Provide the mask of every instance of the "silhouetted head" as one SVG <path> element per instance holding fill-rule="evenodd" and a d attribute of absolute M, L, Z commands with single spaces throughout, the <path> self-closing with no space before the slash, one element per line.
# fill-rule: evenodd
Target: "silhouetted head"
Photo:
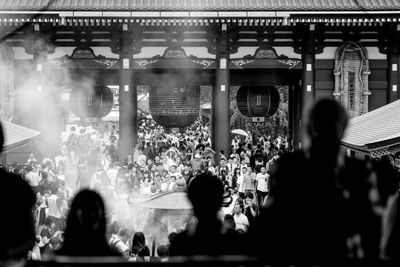
<path fill-rule="evenodd" d="M 136 232 L 133 237 L 132 240 L 132 247 L 137 246 L 145 246 L 145 236 L 143 232 Z"/>
<path fill-rule="evenodd" d="M 317 101 L 310 111 L 308 120 L 307 129 L 307 133 L 311 139 L 311 140 L 320 139 L 336 141 L 341 140 L 343 136 L 348 123 L 348 117 L 346 112 L 339 102 L 333 99 L 326 98 L 321 100 Z"/>
<path fill-rule="evenodd" d="M 222 204 L 224 190 L 222 182 L 215 176 L 206 173 L 202 173 L 194 178 L 189 185 L 188 190 L 188 196 L 193 206 L 194 212 L 199 221 L 203 218 L 215 217 Z"/>
<path fill-rule="evenodd" d="M 0 248 L 0 266 L 6 265 L 12 261 L 18 261 L 26 258 L 28 250 L 29 250 L 33 247 L 35 240 L 34 218 L 32 212 L 36 199 L 36 198 L 29 184 L 20 177 L 15 175 L 10 174 L 0 169 L 0 203 L 2 203 L 2 216 L 0 220 L 0 229 L 2 229 Z M 2 149 L 4 138 L 0 122 L 0 152 Z M 14 201 L 10 203 L 13 199 Z"/>
<path fill-rule="evenodd" d="M 168 246 L 162 245 L 157 248 L 157 252 L 158 256 L 162 259 L 163 258 L 165 258 L 169 256 L 169 253 Z"/>
<path fill-rule="evenodd" d="M 104 202 L 101 196 L 94 191 L 86 189 L 78 193 L 73 200 L 67 221 L 65 237 L 65 244 L 71 245 L 75 244 L 88 242 L 92 243 L 101 240 L 105 240 L 106 223 Z"/>

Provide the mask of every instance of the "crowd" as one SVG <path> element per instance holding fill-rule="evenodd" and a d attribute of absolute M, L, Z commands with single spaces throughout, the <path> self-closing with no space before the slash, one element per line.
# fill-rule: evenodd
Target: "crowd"
<path fill-rule="evenodd" d="M 39 161 L 32 152 L 24 164 L 15 164 L 8 166 L 8 171 L 22 176 L 30 185 L 36 196 L 34 213 L 38 244 L 32 256 L 39 259 L 55 250 L 59 249 L 64 240 L 67 216 L 70 211 L 73 197 L 79 189 L 88 188 L 97 192 L 106 200 L 109 221 L 117 222 L 111 225 L 115 228 L 119 220 L 116 216 L 113 205 L 107 205 L 123 198 L 130 200 L 138 196 L 155 194 L 171 191 L 186 191 L 192 179 L 201 173 L 209 173 L 220 178 L 230 195 L 241 204 L 240 209 L 232 204 L 220 215 L 231 214 L 239 231 L 247 232 L 249 224 L 258 213 L 258 206 L 262 205 L 268 194 L 269 172 L 277 158 L 288 149 L 282 138 L 272 140 L 270 136 L 260 136 L 254 139 L 249 132 L 248 137 L 234 136 L 230 152 L 220 151 L 220 161 L 216 162 L 216 153 L 211 147 L 211 140 L 208 127 L 197 121 L 184 132 L 167 132 L 153 121 L 148 114 L 140 113 L 137 147 L 126 159 L 118 160 L 118 131 L 115 124 L 106 129 L 73 125 L 61 135 L 61 154 L 53 158 L 47 157 Z M 126 242 L 130 229 L 123 228 L 119 237 Z M 109 239 L 115 239 L 116 229 L 109 229 Z M 121 252 L 127 252 L 120 248 Z"/>
<path fill-rule="evenodd" d="M 42 259 L 50 255 L 99 256 L 113 256 L 122 255 L 131 261 L 152 259 L 166 261 L 168 256 L 202 254 L 206 255 L 237 254 L 267 256 L 271 259 L 314 259 L 321 260 L 352 257 L 369 258 L 385 256 L 396 258 L 393 248 L 398 244 L 399 217 L 397 213 L 398 194 L 397 173 L 385 161 L 365 162 L 340 157 L 339 148 L 341 137 L 347 124 L 346 114 L 334 101 L 326 100 L 314 108 L 307 130 L 311 145 L 303 151 L 294 152 L 288 151 L 287 142 L 281 137 L 273 139 L 269 136 L 234 136 L 230 151 L 213 151 L 208 127 L 197 122 L 183 132 L 167 132 L 144 113 L 140 115 L 137 148 L 125 159 L 118 159 L 118 131 L 113 127 L 107 131 L 91 128 L 73 127 L 62 136 L 62 154 L 52 159 L 46 158 L 39 162 L 32 153 L 23 167 L 8 168 L 10 172 L 18 173 L 28 182 L 36 196 L 34 215 L 36 242 L 30 253 L 31 259 Z M 108 212 L 104 200 L 124 198 L 132 199 L 138 196 L 155 194 L 169 191 L 187 191 L 195 215 L 177 231 L 169 233 L 167 243 L 156 246 L 147 242 L 144 233 L 121 225 L 112 210 Z M 70 165 L 77 167 L 77 178 L 73 183 L 66 181 Z M 223 203 L 228 196 L 233 203 Z M 260 237 L 263 245 L 257 245 Z"/>

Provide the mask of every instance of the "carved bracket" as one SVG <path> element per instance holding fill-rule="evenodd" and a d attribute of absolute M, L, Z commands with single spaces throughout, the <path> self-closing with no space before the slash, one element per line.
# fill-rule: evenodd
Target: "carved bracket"
<path fill-rule="evenodd" d="M 96 56 L 92 48 L 88 46 L 83 44 L 84 45 L 80 45 L 74 49 L 71 55 L 70 57 L 69 55 L 69 59 L 105 59 L 105 57 L 101 55 L 98 55 Z"/>
<path fill-rule="evenodd" d="M 43 25 L 40 31 L 34 31 L 33 27 L 25 31 L 24 44 L 25 52 L 28 54 L 38 55 L 42 55 L 51 54 L 55 52 L 55 47 L 53 44 L 53 38 L 54 36 L 51 31 L 51 27 L 48 26 L 44 27 Z"/>
<path fill-rule="evenodd" d="M 255 59 L 234 59 L 230 61 L 237 67 L 241 69 L 243 68 L 243 66 L 251 63 L 255 61 Z"/>

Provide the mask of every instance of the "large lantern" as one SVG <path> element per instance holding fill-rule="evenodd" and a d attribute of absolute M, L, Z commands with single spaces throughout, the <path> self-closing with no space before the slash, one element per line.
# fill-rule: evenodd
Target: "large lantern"
<path fill-rule="evenodd" d="M 278 90 L 273 86 L 243 86 L 238 89 L 236 97 L 237 105 L 239 110 L 244 116 L 251 117 L 263 117 L 272 116 L 277 110 L 279 106 L 280 100 L 280 96 Z"/>
<path fill-rule="evenodd" d="M 168 128 L 181 128 L 189 126 L 195 122 L 199 115 L 200 107 L 200 86 L 184 86 L 176 85 L 174 86 L 162 85 L 156 87 L 154 86 L 150 87 L 149 100 L 150 111 L 153 118 L 158 124 Z"/>
<path fill-rule="evenodd" d="M 93 88 L 79 87 L 74 88 L 71 92 L 70 97 L 70 106 L 71 110 L 77 117 L 84 118 L 100 118 L 105 116 L 111 111 L 113 104 L 113 94 L 110 88 L 106 86 L 94 86 Z"/>

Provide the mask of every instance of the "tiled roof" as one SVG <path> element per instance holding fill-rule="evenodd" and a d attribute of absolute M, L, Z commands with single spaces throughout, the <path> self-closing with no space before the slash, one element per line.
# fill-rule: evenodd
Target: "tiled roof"
<path fill-rule="evenodd" d="M 173 11 L 244 11 L 250 10 L 263 11 L 313 11 L 322 10 L 320 11 L 363 10 L 369 11 L 376 10 L 400 10 L 400 0 L 53 0 L 0 0 L 0 10 L 40 10 L 45 8 L 50 3 L 48 10 L 61 11 L 91 11 L 95 10 L 100 11 Z"/>
<path fill-rule="evenodd" d="M 344 143 L 353 146 L 364 147 L 368 145 L 400 137 L 400 100 L 396 101 L 386 105 L 360 116 L 351 119 L 348 128 L 342 141 Z"/>
<path fill-rule="evenodd" d="M 2 125 L 5 139 L 5 142 L 3 147 L 3 151 L 5 152 L 20 145 L 27 143 L 29 140 L 39 135 L 40 133 L 41 132 L 37 131 L 15 124 L 7 121 L 0 120 L 1 124 Z"/>

